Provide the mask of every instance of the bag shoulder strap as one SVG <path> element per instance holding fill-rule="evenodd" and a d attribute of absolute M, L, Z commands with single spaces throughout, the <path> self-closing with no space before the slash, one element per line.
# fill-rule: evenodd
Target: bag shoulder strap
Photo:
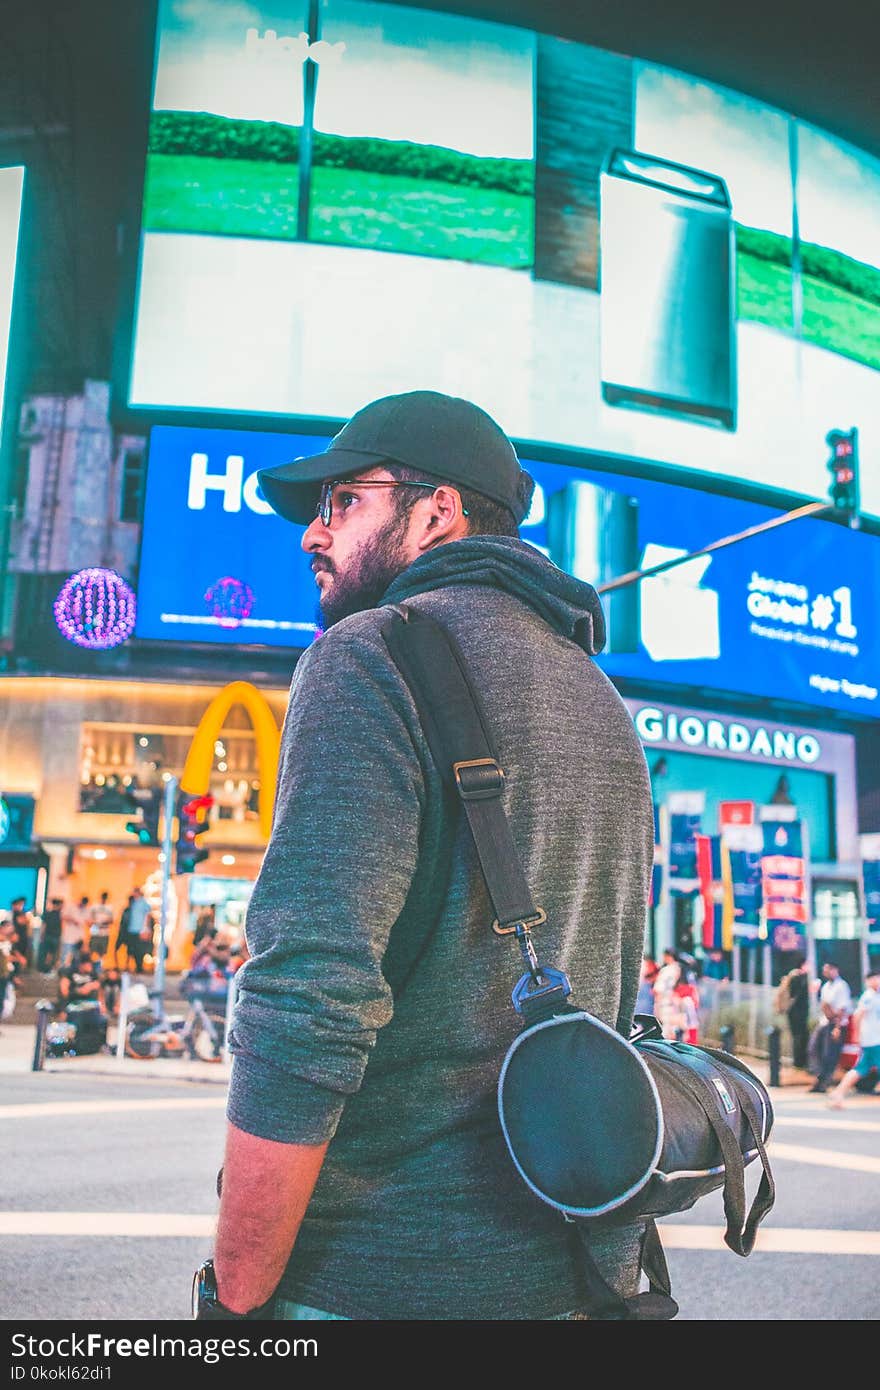
<path fill-rule="evenodd" d="M 393 605 L 393 616 L 382 631 L 390 655 L 410 689 L 431 754 L 446 784 L 454 788 L 463 804 L 496 918 L 492 928 L 500 935 L 545 921 L 544 913 L 534 905 L 503 804 L 504 774 L 497 759 L 489 724 L 461 653 L 447 631 L 430 616 L 404 605 Z M 669 1275 L 655 1221 L 647 1221 L 639 1262 L 649 1281 L 649 1291 L 623 1300 L 602 1277 L 590 1250 L 588 1234 L 582 1223 L 576 1223 L 582 1257 L 582 1273 L 592 1319 L 663 1320 L 675 1318 L 679 1307 L 671 1297 Z"/>
<path fill-rule="evenodd" d="M 536 925 L 545 918 L 533 902 L 503 805 L 504 773 L 498 761 L 482 706 L 459 650 L 448 632 L 430 616 L 404 605 L 394 605 L 394 615 L 382 632 L 386 645 L 411 692 L 431 754 L 445 782 L 455 790 L 464 807 L 495 916 L 493 927 L 500 934 L 512 933 L 518 924 Z"/>

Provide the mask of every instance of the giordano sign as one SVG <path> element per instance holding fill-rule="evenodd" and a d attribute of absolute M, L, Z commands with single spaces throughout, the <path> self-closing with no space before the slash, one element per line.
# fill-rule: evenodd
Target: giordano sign
<path fill-rule="evenodd" d="M 237 681 L 228 685 L 215 696 L 203 714 L 191 744 L 182 775 L 181 785 L 189 794 L 202 795 L 208 793 L 215 752 L 215 745 L 230 709 L 235 705 L 244 706 L 255 732 L 260 777 L 259 798 L 259 816 L 261 833 L 268 840 L 271 832 L 280 745 L 280 733 L 273 713 L 264 695 L 250 683 Z"/>
<path fill-rule="evenodd" d="M 643 743 L 671 747 L 679 746 L 692 751 L 713 752 L 762 760 L 806 766 L 815 765 L 822 756 L 823 750 L 820 741 L 814 734 L 781 726 L 767 725 L 708 716 L 662 707 L 628 703 L 637 731 Z"/>

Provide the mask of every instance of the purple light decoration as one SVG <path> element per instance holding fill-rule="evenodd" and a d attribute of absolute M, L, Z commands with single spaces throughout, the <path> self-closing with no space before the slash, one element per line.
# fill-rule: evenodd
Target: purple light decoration
<path fill-rule="evenodd" d="M 250 616 L 255 602 L 255 596 L 250 586 L 240 579 L 226 576 L 215 581 L 205 594 L 205 601 L 212 615 L 217 618 L 221 627 L 230 629 L 238 627 L 242 621 Z"/>
<path fill-rule="evenodd" d="M 93 650 L 106 650 L 124 643 L 134 630 L 136 615 L 136 596 L 130 585 L 115 571 L 101 568 L 86 568 L 73 574 L 66 580 L 54 602 L 53 608 L 56 625 L 65 638 L 78 646 Z"/>

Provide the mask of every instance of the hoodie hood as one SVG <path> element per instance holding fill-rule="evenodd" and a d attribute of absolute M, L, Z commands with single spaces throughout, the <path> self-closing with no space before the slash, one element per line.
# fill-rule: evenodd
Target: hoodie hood
<path fill-rule="evenodd" d="M 454 585 L 471 585 L 495 588 L 515 595 L 537 612 L 555 631 L 578 644 L 590 655 L 598 653 L 605 644 L 605 621 L 598 595 L 592 586 L 565 573 L 529 544 L 513 537 L 476 536 L 442 545 L 420 557 L 392 582 L 383 598 L 382 603 L 399 603 L 419 594 Z"/>

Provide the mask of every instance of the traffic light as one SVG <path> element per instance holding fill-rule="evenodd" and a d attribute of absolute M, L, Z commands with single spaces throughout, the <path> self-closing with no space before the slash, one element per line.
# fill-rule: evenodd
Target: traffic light
<path fill-rule="evenodd" d="M 128 832 L 136 835 L 140 844 L 147 846 L 157 846 L 161 844 L 159 832 L 159 822 L 164 792 L 161 788 L 135 788 L 128 791 L 127 798 L 133 810 L 140 810 L 141 818 L 127 822 L 125 827 Z"/>
<path fill-rule="evenodd" d="M 858 430 L 854 428 L 847 432 L 834 430 L 827 434 L 826 441 L 831 451 L 827 466 L 832 475 L 832 480 L 829 486 L 829 495 L 837 517 L 850 526 L 858 524 L 859 508 L 858 447 Z"/>
<path fill-rule="evenodd" d="M 176 846 L 176 860 L 175 871 L 179 874 L 193 873 L 196 865 L 209 856 L 209 850 L 198 845 L 198 837 L 208 829 L 207 815 L 214 802 L 213 795 L 195 795 L 181 791 L 178 807 L 178 836 Z"/>

